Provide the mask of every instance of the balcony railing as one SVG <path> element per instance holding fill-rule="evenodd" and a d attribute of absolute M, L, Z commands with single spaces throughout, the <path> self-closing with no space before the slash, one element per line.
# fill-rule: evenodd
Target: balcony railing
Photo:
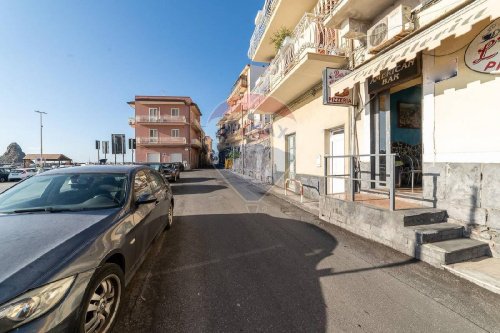
<path fill-rule="evenodd" d="M 200 130 L 202 129 L 199 121 L 195 118 L 193 118 L 192 125 L 196 128 Z"/>
<path fill-rule="evenodd" d="M 334 9 L 342 0 L 319 0 L 314 10 L 315 15 L 323 17 L 329 15 Z"/>
<path fill-rule="evenodd" d="M 186 117 L 184 116 L 175 116 L 168 115 L 164 116 L 157 117 L 145 116 L 136 116 L 135 119 L 133 118 L 130 119 L 129 122 L 134 121 L 134 123 L 186 123 Z"/>
<path fill-rule="evenodd" d="M 201 141 L 199 139 L 193 138 L 195 139 L 191 139 L 191 145 L 197 146 L 201 147 L 202 145 Z"/>
<path fill-rule="evenodd" d="M 242 88 L 244 88 L 243 89 L 248 87 L 248 83 L 247 76 L 245 75 L 241 75 L 238 79 L 233 85 L 229 96 L 231 97 L 234 95 L 239 93 Z"/>
<path fill-rule="evenodd" d="M 281 83 L 281 82 L 295 67 L 306 53 L 313 53 L 327 55 L 335 55 L 342 56 L 346 53 L 338 45 L 336 29 L 325 27 L 322 23 L 321 17 L 310 13 L 306 13 L 294 30 L 292 36 L 286 39 L 275 57 L 256 84 L 252 93 L 252 106 L 255 107 L 260 103 L 259 96 L 265 96 Z"/>
<path fill-rule="evenodd" d="M 173 145 L 186 144 L 187 141 L 185 137 L 141 137 L 137 138 L 137 144 L 142 145 Z"/>
<path fill-rule="evenodd" d="M 276 7 L 278 0 L 266 0 L 263 10 L 262 15 L 259 22 L 256 22 L 256 25 L 250 41 L 250 47 L 248 53 L 248 57 L 253 60 L 254 55 L 268 25 L 271 17 Z"/>

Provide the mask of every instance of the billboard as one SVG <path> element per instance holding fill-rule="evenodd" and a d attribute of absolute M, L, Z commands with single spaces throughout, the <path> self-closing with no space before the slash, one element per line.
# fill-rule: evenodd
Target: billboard
<path fill-rule="evenodd" d="M 112 150 L 112 154 L 124 154 L 126 153 L 125 140 L 125 135 L 123 134 L 112 134 L 111 139 Z"/>
<path fill-rule="evenodd" d="M 102 146 L 101 144 L 103 154 L 109 154 L 109 141 L 102 141 Z"/>
<path fill-rule="evenodd" d="M 351 72 L 350 70 L 346 70 L 333 68 L 326 68 L 323 73 L 323 105 L 353 105 L 353 96 L 352 89 L 348 88 L 341 92 L 337 93 L 333 93 L 332 86 L 338 81 Z"/>

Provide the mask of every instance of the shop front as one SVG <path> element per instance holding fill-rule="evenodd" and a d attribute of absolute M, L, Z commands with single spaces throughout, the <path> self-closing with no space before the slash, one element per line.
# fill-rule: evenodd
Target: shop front
<path fill-rule="evenodd" d="M 421 173 L 422 157 L 422 114 L 421 110 L 422 98 L 421 58 L 419 54 L 416 58 L 398 63 L 394 68 L 382 70 L 380 74 L 374 77 L 369 77 L 366 82 L 367 89 L 371 106 L 369 115 L 370 127 L 370 154 L 377 155 L 372 157 L 369 170 L 371 178 L 384 181 L 391 175 L 388 169 L 388 154 L 395 154 L 395 184 L 398 189 L 411 189 L 411 193 L 421 193 L 422 181 Z M 387 182 L 370 183 L 370 188 L 387 188 Z"/>

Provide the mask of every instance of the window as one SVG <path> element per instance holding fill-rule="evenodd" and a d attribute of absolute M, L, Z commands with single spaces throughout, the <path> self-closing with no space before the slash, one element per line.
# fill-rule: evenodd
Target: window
<path fill-rule="evenodd" d="M 150 121 L 153 121 L 158 119 L 159 112 L 158 108 L 149 108 L 149 117 Z"/>
<path fill-rule="evenodd" d="M 171 136 L 174 137 L 179 137 L 179 129 L 172 129 L 171 132 Z"/>
<path fill-rule="evenodd" d="M 162 180 L 161 176 L 154 172 L 149 172 L 148 170 L 149 177 L 151 181 L 150 183 L 153 193 L 155 193 L 161 190 L 162 186 L 164 183 L 163 178 Z"/>
<path fill-rule="evenodd" d="M 146 196 L 152 194 L 151 189 L 149 185 L 147 176 L 145 172 L 144 171 L 140 171 L 135 175 L 134 184 L 134 195 L 136 200 L 142 196 Z"/>
<path fill-rule="evenodd" d="M 151 129 L 149 130 L 150 138 L 150 142 L 158 142 L 158 130 L 156 129 Z"/>
<path fill-rule="evenodd" d="M 178 117 L 180 115 L 180 111 L 179 108 L 172 108 L 171 111 L 171 116 L 176 117 Z"/>

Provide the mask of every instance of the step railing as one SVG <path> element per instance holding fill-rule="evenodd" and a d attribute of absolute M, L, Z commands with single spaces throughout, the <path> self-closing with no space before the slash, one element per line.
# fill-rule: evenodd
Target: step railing
<path fill-rule="evenodd" d="M 392 154 L 373 154 L 351 155 L 328 155 L 324 156 L 324 172 L 325 184 L 324 190 L 325 196 L 328 195 L 329 180 L 334 178 L 346 180 L 348 181 L 350 185 L 348 190 L 349 200 L 354 201 L 355 199 L 356 183 L 366 182 L 378 185 L 383 185 L 389 187 L 389 209 L 394 212 L 395 208 L 395 188 L 396 184 L 395 179 L 396 172 L 395 161 L 396 154 L 390 153 Z M 380 175 L 378 175 L 377 179 L 365 179 L 360 176 L 357 176 L 356 167 L 357 163 L 362 158 L 378 159 L 380 162 L 380 158 L 385 158 L 386 166 L 385 179 L 380 179 Z M 345 174 L 345 168 L 339 173 L 334 169 L 332 174 L 329 173 L 330 165 L 333 159 L 349 160 L 349 174 Z"/>

